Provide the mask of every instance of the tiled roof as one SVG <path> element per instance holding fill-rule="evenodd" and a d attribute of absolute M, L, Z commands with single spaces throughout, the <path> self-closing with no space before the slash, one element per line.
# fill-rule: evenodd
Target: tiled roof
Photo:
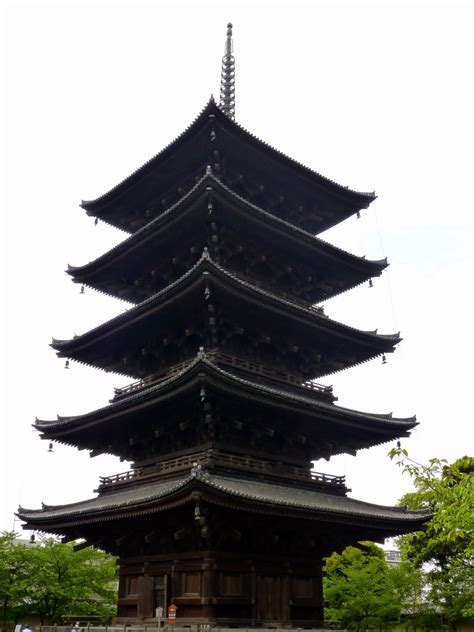
<path fill-rule="evenodd" d="M 87 500 L 65 505 L 47 505 L 43 504 L 42 509 L 32 510 L 20 507 L 18 512 L 20 516 L 49 519 L 59 517 L 80 516 L 98 512 L 115 510 L 120 508 L 136 506 L 158 500 L 180 489 L 192 479 L 188 476 L 182 478 L 158 482 L 151 484 L 139 486 L 113 493 L 113 492 Z"/>
<path fill-rule="evenodd" d="M 64 429 L 97 424 L 159 401 L 162 393 L 173 392 L 187 380 L 192 386 L 193 376 L 199 374 L 201 380 L 206 376 L 232 384 L 239 392 L 254 391 L 271 400 L 276 407 L 281 399 L 286 403 L 302 407 L 309 413 L 326 412 L 352 423 L 360 423 L 362 428 L 367 424 L 373 424 L 399 432 L 405 432 L 416 425 L 416 417 L 396 418 L 389 414 L 374 414 L 353 410 L 323 401 L 318 394 L 303 388 L 275 386 L 239 377 L 215 365 L 204 352 L 200 351 L 193 362 L 172 377 L 151 386 L 100 409 L 83 415 L 68 417 L 60 417 L 56 420 L 36 420 L 35 427 L 39 430 L 45 432 L 56 429 Z"/>
<path fill-rule="evenodd" d="M 207 484 L 225 493 L 256 501 L 329 513 L 366 517 L 412 520 L 419 520 L 421 515 L 427 515 L 427 512 L 410 512 L 404 507 L 394 507 L 377 505 L 342 496 L 315 492 L 309 489 L 299 489 L 292 486 L 285 486 L 262 481 L 222 476 L 210 476 Z"/>
<path fill-rule="evenodd" d="M 341 185 L 303 165 L 267 144 L 230 119 L 220 110 L 211 97 L 207 104 L 191 125 L 166 147 L 120 183 L 104 194 L 94 200 L 82 202 L 81 206 L 91 214 L 95 214 L 93 208 L 98 208 L 126 190 L 137 182 L 146 174 L 166 160 L 177 147 L 184 144 L 202 125 L 208 121 L 208 115 L 213 114 L 225 128 L 236 133 L 247 142 L 259 149 L 263 149 L 266 153 L 309 181 L 315 181 L 320 185 L 325 185 L 343 197 L 359 200 L 361 208 L 369 205 L 376 197 L 374 192 L 358 192 Z"/>
<path fill-rule="evenodd" d="M 69 505 L 47 506 L 37 510 L 19 508 L 18 515 L 29 524 L 39 526 L 53 522 L 77 520 L 86 521 L 100 515 L 104 519 L 109 515 L 114 516 L 118 513 L 132 512 L 133 514 L 160 511 L 160 506 L 169 498 L 178 496 L 185 497 L 187 492 L 197 487 L 213 496 L 217 504 L 222 497 L 238 499 L 254 505 L 256 509 L 264 505 L 266 511 L 271 512 L 280 509 L 304 510 L 307 518 L 319 517 L 339 522 L 347 520 L 364 522 L 370 519 L 385 521 L 409 528 L 421 523 L 430 517 L 429 512 L 417 512 L 409 511 L 404 507 L 390 507 L 372 504 L 346 497 L 319 492 L 306 488 L 243 478 L 238 478 L 216 474 L 211 474 L 197 479 L 189 475 L 176 479 L 137 486 L 127 490 L 112 492 L 87 500 Z M 191 499 L 186 497 L 185 502 Z"/>
<path fill-rule="evenodd" d="M 307 309 L 280 296 L 275 295 L 270 292 L 245 281 L 226 270 L 213 261 L 205 248 L 203 255 L 193 267 L 181 277 L 162 290 L 130 309 L 85 333 L 68 340 L 58 340 L 53 338 L 51 346 L 64 356 L 81 346 L 89 344 L 99 337 L 106 336 L 115 330 L 120 329 L 145 318 L 154 310 L 158 308 L 166 295 L 178 290 L 180 285 L 184 286 L 186 281 L 195 279 L 204 270 L 212 271 L 219 274 L 222 279 L 232 281 L 233 285 L 246 290 L 252 294 L 252 298 L 261 298 L 268 299 L 276 306 L 284 307 L 286 313 L 289 307 L 295 314 L 303 315 L 314 326 L 327 331 L 337 332 L 342 335 L 359 338 L 362 343 L 387 343 L 391 346 L 397 344 L 401 339 L 399 334 L 379 334 L 375 332 L 361 330 L 320 315 L 312 309 Z"/>
<path fill-rule="evenodd" d="M 230 189 L 211 173 L 206 173 L 181 199 L 129 237 L 95 260 L 82 266 L 68 266 L 67 272 L 73 276 L 81 276 L 99 268 L 127 253 L 130 249 L 134 248 L 156 231 L 172 217 L 189 204 L 197 195 L 207 193 L 206 188 L 210 187 L 245 209 L 251 212 L 251 217 L 259 216 L 276 229 L 285 232 L 288 237 L 292 237 L 313 250 L 333 259 L 340 259 L 343 263 L 364 269 L 368 277 L 380 273 L 387 265 L 386 259 L 377 261 L 354 255 L 325 241 L 253 204 Z"/>

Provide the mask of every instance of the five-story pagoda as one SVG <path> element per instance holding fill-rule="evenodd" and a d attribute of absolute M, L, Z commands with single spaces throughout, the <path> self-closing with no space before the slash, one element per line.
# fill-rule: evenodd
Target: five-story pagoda
<path fill-rule="evenodd" d="M 58 356 L 131 377 L 133 383 L 116 391 L 109 406 L 78 416 L 34 423 L 43 438 L 90 451 L 92 455 L 110 453 L 133 463 L 131 472 L 101 479 L 96 497 L 75 504 L 18 510 L 27 528 L 58 534 L 70 541 L 79 538 L 119 556 L 120 579 L 117 623 L 153 620 L 156 607 L 176 604 L 180 624 L 211 623 L 238 625 L 317 625 L 323 618 L 322 557 L 362 539 L 379 540 L 419 528 L 428 516 L 400 508 L 379 506 L 348 498 L 344 478 L 312 473 L 312 461 L 373 446 L 408 434 L 417 421 L 359 412 L 338 406 L 331 387 L 318 385 L 314 380 L 393 351 L 400 336 L 362 331 L 328 318 L 317 304 L 381 274 L 387 263 L 354 256 L 319 239 L 317 234 L 366 208 L 376 196 L 343 187 L 294 161 L 257 139 L 234 122 L 234 65 L 229 24 L 222 74 L 220 106 L 211 99 L 190 127 L 170 145 L 108 193 L 82 205 L 88 214 L 130 233 L 130 237 L 91 263 L 67 270 L 74 281 L 133 303 L 132 309 L 72 340 L 52 340 Z"/>

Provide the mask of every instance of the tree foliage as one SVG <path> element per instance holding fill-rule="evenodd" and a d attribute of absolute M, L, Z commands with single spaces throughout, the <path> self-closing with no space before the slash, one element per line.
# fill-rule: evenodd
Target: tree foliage
<path fill-rule="evenodd" d="M 463 620 L 474 621 L 474 458 L 465 456 L 449 465 L 446 460 L 431 459 L 426 467 L 409 459 L 407 451 L 398 447 L 389 454 L 392 459 L 396 458 L 398 463 L 413 479 L 415 491 L 405 494 L 400 501 L 411 509 L 421 509 L 430 508 L 433 513 L 432 519 L 418 532 L 405 535 L 398 539 L 404 559 L 408 560 L 418 568 L 426 567 L 429 586 L 429 599 L 437 608 L 447 622 L 452 623 Z"/>
<path fill-rule="evenodd" d="M 2 618 L 3 623 L 14 619 L 13 615 L 18 599 L 20 587 L 29 573 L 26 550 L 15 543 L 16 534 L 13 532 L 4 532 L 0 537 L 0 594 Z"/>
<path fill-rule="evenodd" d="M 0 591 L 3 608 L 3 621 L 16 621 L 38 616 L 42 622 L 57 623 L 66 618 L 80 618 L 97 617 L 106 621 L 115 613 L 116 581 L 115 558 L 89 546 L 75 552 L 73 543 L 64 544 L 51 538 L 40 541 L 36 546 L 23 546 L 15 541 L 15 533 L 5 533 L 0 538 Z"/>
<path fill-rule="evenodd" d="M 334 553 L 326 560 L 324 584 L 324 592 L 326 605 L 325 618 L 339 622 L 345 627 L 353 629 L 381 628 L 394 627 L 399 621 L 402 601 L 401 594 L 396 588 L 382 549 L 369 542 L 360 543 L 363 548 L 349 546 L 340 554 Z"/>
<path fill-rule="evenodd" d="M 335 553 L 326 559 L 324 584 L 325 606 L 325 619 L 339 622 L 342 627 L 356 630 L 367 629 L 382 629 L 402 627 L 406 630 L 435 629 L 440 627 L 439 619 L 435 611 L 425 600 L 425 578 L 423 573 L 409 562 L 405 561 L 395 567 L 386 563 L 384 550 L 370 542 L 360 542 L 358 548 L 349 546 L 340 554 Z"/>

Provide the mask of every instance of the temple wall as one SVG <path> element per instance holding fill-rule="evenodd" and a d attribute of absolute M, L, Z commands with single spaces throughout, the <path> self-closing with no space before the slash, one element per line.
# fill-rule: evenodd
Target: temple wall
<path fill-rule="evenodd" d="M 166 611 L 171 602 L 177 607 L 177 618 L 185 625 L 238 623 L 252 625 L 265 622 L 284 625 L 310 624 L 321 621 L 323 617 L 322 581 L 319 567 L 313 563 L 307 565 L 301 560 L 252 559 L 230 560 L 209 557 L 202 559 L 177 559 L 166 562 L 138 564 L 121 564 L 118 609 L 115 623 L 122 623 L 154 620 L 155 609 L 160 606 Z"/>

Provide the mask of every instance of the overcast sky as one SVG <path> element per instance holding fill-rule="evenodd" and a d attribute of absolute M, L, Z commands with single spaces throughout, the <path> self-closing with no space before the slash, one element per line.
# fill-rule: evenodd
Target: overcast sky
<path fill-rule="evenodd" d="M 3 116 L 2 296 L 2 508 L 0 529 L 21 528 L 12 516 L 19 503 L 28 508 L 72 502 L 92 496 L 100 476 L 124 471 L 129 465 L 109 456 L 90 459 L 88 454 L 58 445 L 51 454 L 31 426 L 35 419 L 83 413 L 106 404 L 114 388 L 132 381 L 71 363 L 69 372 L 48 346 L 52 338 L 70 338 L 123 311 L 128 305 L 88 289 L 83 296 L 64 272 L 68 263 L 81 266 L 125 238 L 124 233 L 88 218 L 78 203 L 103 194 L 168 144 L 192 122 L 212 94 L 217 97 L 227 21 L 233 21 L 236 64 L 236 121 L 256 136 L 331 179 L 360 191 L 376 191 L 378 197 L 368 210 L 323 234 L 323 238 L 356 254 L 389 259 L 390 267 L 370 290 L 366 284 L 324 304 L 327 315 L 362 329 L 402 333 L 403 341 L 384 367 L 378 359 L 320 381 L 333 385 L 341 405 L 365 411 L 406 416 L 417 414 L 420 425 L 402 445 L 421 463 L 434 456 L 453 460 L 472 450 L 472 18 L 470 2 L 233 3 L 222 1 L 214 3 L 9 3 L 3 5 Z M 316 464 L 317 470 L 346 475 L 354 497 L 381 504 L 393 504 L 411 485 L 386 455 L 392 444 Z"/>

